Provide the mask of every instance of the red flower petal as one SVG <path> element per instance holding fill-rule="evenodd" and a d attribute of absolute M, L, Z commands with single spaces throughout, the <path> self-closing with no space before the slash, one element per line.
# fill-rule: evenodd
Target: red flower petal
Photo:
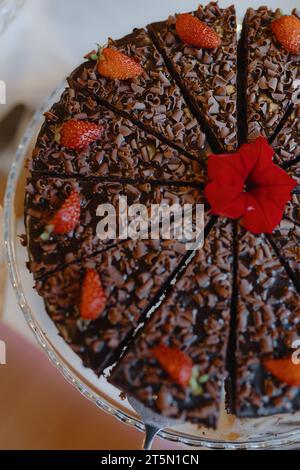
<path fill-rule="evenodd" d="M 274 150 L 269 145 L 267 139 L 262 137 L 258 137 L 253 143 L 249 144 L 245 144 L 240 147 L 239 152 L 240 159 L 242 160 L 244 167 L 247 172 L 246 177 L 255 180 L 256 184 L 260 184 L 261 179 L 269 170 L 273 160 Z M 277 165 L 273 164 L 275 167 Z"/>
<path fill-rule="evenodd" d="M 208 175 L 211 180 L 218 181 L 222 184 L 226 184 L 231 185 L 238 181 L 239 183 L 243 182 L 246 178 L 248 174 L 243 168 L 243 164 L 238 153 L 233 154 L 225 154 L 215 155 L 213 154 L 209 156 L 207 167 Z"/>
<path fill-rule="evenodd" d="M 241 185 L 237 183 L 235 187 L 224 185 L 220 185 L 216 182 L 212 182 L 207 185 L 205 189 L 205 195 L 211 206 L 211 213 L 217 215 L 221 215 L 225 217 L 233 218 L 233 219 L 241 217 L 245 211 L 246 203 L 246 193 L 242 191 L 244 185 Z"/>
<path fill-rule="evenodd" d="M 245 193 L 247 198 L 246 209 L 241 220 L 242 225 L 248 230 L 255 234 L 266 233 L 271 233 L 280 222 L 282 218 L 283 213 L 282 209 L 277 206 L 276 201 L 272 200 L 263 188 L 258 188 L 249 193 Z"/>
<path fill-rule="evenodd" d="M 245 201 L 242 196 L 242 192 L 245 184 L 241 174 L 243 170 L 238 154 L 232 154 L 230 155 L 210 155 L 208 162 L 208 175 L 212 182 L 207 185 L 205 189 L 205 194 L 211 206 L 211 211 L 213 214 L 222 215 L 231 218 L 238 218 L 244 213 L 245 207 Z"/>
<path fill-rule="evenodd" d="M 275 227 L 281 221 L 285 204 L 291 198 L 291 192 L 297 184 L 295 180 L 288 176 L 285 171 L 276 166 L 272 161 L 274 152 L 266 139 L 260 136 L 254 143 L 242 145 L 237 154 L 219 155 L 210 155 L 208 163 L 208 175 L 211 181 L 205 188 L 205 194 L 211 206 L 211 210 L 213 214 L 225 216 L 231 218 L 242 218 L 242 223 L 246 228 L 254 233 L 271 233 Z"/>

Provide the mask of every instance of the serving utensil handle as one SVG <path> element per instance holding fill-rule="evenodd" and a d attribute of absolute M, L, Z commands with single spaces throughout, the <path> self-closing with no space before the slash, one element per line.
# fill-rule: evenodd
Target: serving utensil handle
<path fill-rule="evenodd" d="M 145 424 L 145 437 L 142 448 L 144 450 L 151 450 L 154 439 L 157 433 L 158 433 L 160 429 L 161 428 L 150 425 Z"/>

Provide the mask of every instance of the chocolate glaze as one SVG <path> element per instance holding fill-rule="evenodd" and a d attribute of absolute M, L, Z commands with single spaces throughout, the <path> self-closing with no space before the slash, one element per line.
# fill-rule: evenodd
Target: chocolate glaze
<path fill-rule="evenodd" d="M 120 196 L 126 196 L 128 205 L 137 204 L 144 204 L 149 212 L 152 204 L 165 203 L 169 205 L 176 203 L 182 205 L 191 203 L 195 209 L 195 204 L 201 204 L 205 202 L 204 198 L 200 191 L 195 188 L 156 185 L 147 183 L 134 184 L 124 184 L 117 182 L 105 182 L 70 179 L 63 179 L 56 177 L 34 176 L 28 180 L 26 192 L 25 218 L 27 234 L 27 245 L 30 259 L 29 268 L 36 278 L 49 272 L 54 271 L 69 263 L 73 262 L 83 257 L 90 256 L 105 249 L 109 246 L 120 242 L 120 238 L 101 240 L 96 234 L 97 225 L 101 219 L 96 214 L 98 205 L 109 203 L 115 207 L 117 218 L 117 232 L 119 228 L 119 218 L 118 201 Z M 81 200 L 81 207 L 80 222 L 73 232 L 68 234 L 51 234 L 49 240 L 42 240 L 41 235 L 53 217 L 73 189 L 79 192 Z"/>
<path fill-rule="evenodd" d="M 290 201 L 286 204 L 284 215 L 278 227 L 276 227 L 269 238 L 275 244 L 279 255 L 290 270 L 292 275 L 297 283 L 300 283 L 300 245 L 299 241 L 300 237 L 300 196 L 299 191 L 296 187 Z M 287 173 L 297 181 L 300 188 L 300 164 L 292 165 L 287 169 Z"/>
<path fill-rule="evenodd" d="M 55 323 L 65 341 L 69 343 L 72 349 L 82 358 L 84 365 L 91 368 L 99 375 L 111 364 L 116 360 L 126 342 L 132 335 L 134 330 L 142 319 L 147 310 L 153 303 L 166 282 L 170 280 L 174 271 L 187 254 L 184 245 L 175 241 L 149 240 L 132 240 L 119 245 L 104 252 L 68 266 L 64 269 L 36 282 L 36 288 L 38 292 L 44 299 L 47 312 Z M 95 268 L 99 274 L 107 299 L 106 308 L 97 321 L 84 321 L 80 319 L 79 308 L 81 288 L 85 272 L 89 268 Z"/>
<path fill-rule="evenodd" d="M 166 139 L 171 145 L 175 145 L 198 159 L 203 160 L 207 153 L 207 140 L 196 119 L 192 114 L 174 80 L 168 70 L 161 55 L 154 45 L 148 33 L 143 29 L 136 29 L 129 35 L 119 40 L 109 40 L 108 46 L 122 52 L 138 61 L 144 69 L 143 75 L 130 80 L 122 81 L 105 78 L 97 72 L 97 62 L 89 60 L 76 69 L 68 79 L 70 86 L 90 92 L 96 97 L 131 119 L 140 126 L 146 127 L 149 131 Z"/>
<path fill-rule="evenodd" d="M 284 49 L 277 41 L 271 29 L 272 22 L 281 15 L 280 10 L 272 11 L 265 6 L 257 9 L 249 8 L 244 20 L 242 36 L 243 48 L 245 55 L 245 73 L 244 100 L 246 104 L 245 111 L 247 115 L 247 123 L 245 131 L 245 138 L 251 140 L 262 134 L 271 139 L 289 108 L 296 100 L 300 84 L 300 63 L 299 56 L 293 55 Z"/>
<path fill-rule="evenodd" d="M 236 385 L 238 392 L 236 406 L 237 414 L 241 417 L 250 417 L 267 416 L 279 413 L 291 413 L 300 409 L 300 391 L 298 387 L 292 387 L 280 381 L 265 370 L 260 359 L 254 356 L 250 352 L 248 356 L 241 359 L 237 358 L 237 365 L 238 373 Z M 290 351 L 290 356 L 286 356 L 291 357 L 292 351 Z M 269 357 L 273 358 L 273 354 Z"/>
<path fill-rule="evenodd" d="M 289 116 L 287 120 L 278 134 L 272 143 L 272 145 L 276 153 L 275 154 L 274 161 L 280 165 L 285 164 L 292 161 L 300 156 L 300 106 L 297 106 Z"/>
<path fill-rule="evenodd" d="M 212 427 L 216 427 L 219 412 L 222 378 L 225 374 L 225 362 L 229 329 L 232 276 L 232 227 L 230 222 L 220 220 L 212 229 L 205 241 L 204 247 L 198 251 L 172 290 L 168 294 L 156 312 L 151 317 L 137 338 L 112 371 L 109 381 L 143 402 L 146 406 L 163 415 L 171 418 L 187 420 Z M 199 375 L 209 374 L 209 380 L 203 386 L 203 395 L 194 396 L 190 387 L 184 388 L 174 383 L 152 355 L 151 348 L 162 343 L 165 345 L 178 348 L 186 353 L 199 368 Z"/>
<path fill-rule="evenodd" d="M 280 412 L 299 409 L 300 401 L 300 394 L 293 402 L 292 397 L 296 397 L 296 390 L 272 378 L 263 370 L 262 363 L 263 359 L 269 357 L 281 358 L 289 355 L 292 349 L 292 342 L 300 336 L 300 297 L 287 273 L 264 235 L 256 236 L 240 228 L 238 243 L 238 283 L 237 332 L 236 364 L 235 383 L 235 412 L 240 416 L 262 416 Z"/>
<path fill-rule="evenodd" d="M 294 195 L 293 200 L 286 211 L 286 215 L 282 220 L 278 227 L 275 228 L 271 236 L 277 247 L 279 253 L 294 274 L 298 282 L 300 282 L 300 242 L 299 244 L 300 236 L 300 195 Z M 295 220 L 294 213 L 297 217 Z M 291 214 L 291 218 L 287 216 Z"/>
<path fill-rule="evenodd" d="M 167 21 L 155 23 L 148 26 L 149 31 L 153 36 L 162 52 L 167 59 L 185 95 L 189 96 L 192 105 L 196 110 L 200 120 L 205 122 L 205 128 L 211 132 L 223 151 L 232 152 L 237 148 L 237 118 L 236 114 L 237 92 L 236 76 L 237 72 L 237 48 L 235 8 L 232 6 L 226 9 L 220 9 L 217 3 L 213 2 L 205 6 L 199 6 L 198 10 L 192 13 L 196 17 L 207 24 L 221 36 L 221 46 L 213 50 L 188 46 L 181 41 L 176 32 L 176 16 L 170 16 Z"/>
<path fill-rule="evenodd" d="M 196 162 L 161 141 L 156 137 L 135 126 L 132 122 L 118 115 L 101 105 L 92 97 L 86 97 L 83 93 L 68 89 L 63 93 L 59 102 L 55 104 L 45 116 L 45 122 L 40 132 L 31 158 L 28 163 L 28 167 L 32 172 L 49 173 L 67 176 L 111 178 L 128 178 L 134 180 L 159 180 L 171 182 L 184 182 L 205 183 L 205 169 Z M 101 139 L 78 152 L 64 147 L 56 141 L 56 134 L 63 123 L 69 119 L 86 120 L 102 125 L 104 129 Z"/>

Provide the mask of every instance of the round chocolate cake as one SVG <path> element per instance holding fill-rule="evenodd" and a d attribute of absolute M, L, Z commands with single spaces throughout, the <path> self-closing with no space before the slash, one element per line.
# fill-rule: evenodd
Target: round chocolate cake
<path fill-rule="evenodd" d="M 87 54 L 85 61 L 68 78 L 68 85 L 60 99 L 47 113 L 28 167 L 30 174 L 26 188 L 25 207 L 26 238 L 29 256 L 28 266 L 34 277 L 36 290 L 43 297 L 47 311 L 65 341 L 98 376 L 114 364 L 106 374 L 110 382 L 156 412 L 175 419 L 216 427 L 220 409 L 222 385 L 225 380 L 228 411 L 239 416 L 255 417 L 300 410 L 300 367 L 293 358 L 300 335 L 300 191 L 300 14 L 296 11 L 286 15 L 266 8 L 247 9 L 239 42 L 234 6 L 222 10 L 215 2 L 190 13 L 177 15 L 134 31 L 120 40 L 109 39 L 105 47 Z M 101 239 L 97 234 L 99 204 L 110 204 L 120 214 L 120 196 L 127 197 L 128 204 L 141 203 L 149 210 L 155 204 L 204 205 L 205 240 L 202 249 L 186 251 L 186 239 L 120 239 L 113 236 Z"/>

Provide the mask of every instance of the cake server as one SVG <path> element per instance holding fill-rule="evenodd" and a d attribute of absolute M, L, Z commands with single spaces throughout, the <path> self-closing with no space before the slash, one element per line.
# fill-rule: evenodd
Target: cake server
<path fill-rule="evenodd" d="M 144 441 L 142 447 L 143 450 L 150 450 L 152 446 L 155 436 L 162 430 L 168 427 L 181 424 L 181 421 L 166 417 L 160 415 L 147 408 L 140 402 L 131 396 L 127 394 L 127 399 L 130 404 L 143 421 L 145 428 L 145 436 Z"/>

